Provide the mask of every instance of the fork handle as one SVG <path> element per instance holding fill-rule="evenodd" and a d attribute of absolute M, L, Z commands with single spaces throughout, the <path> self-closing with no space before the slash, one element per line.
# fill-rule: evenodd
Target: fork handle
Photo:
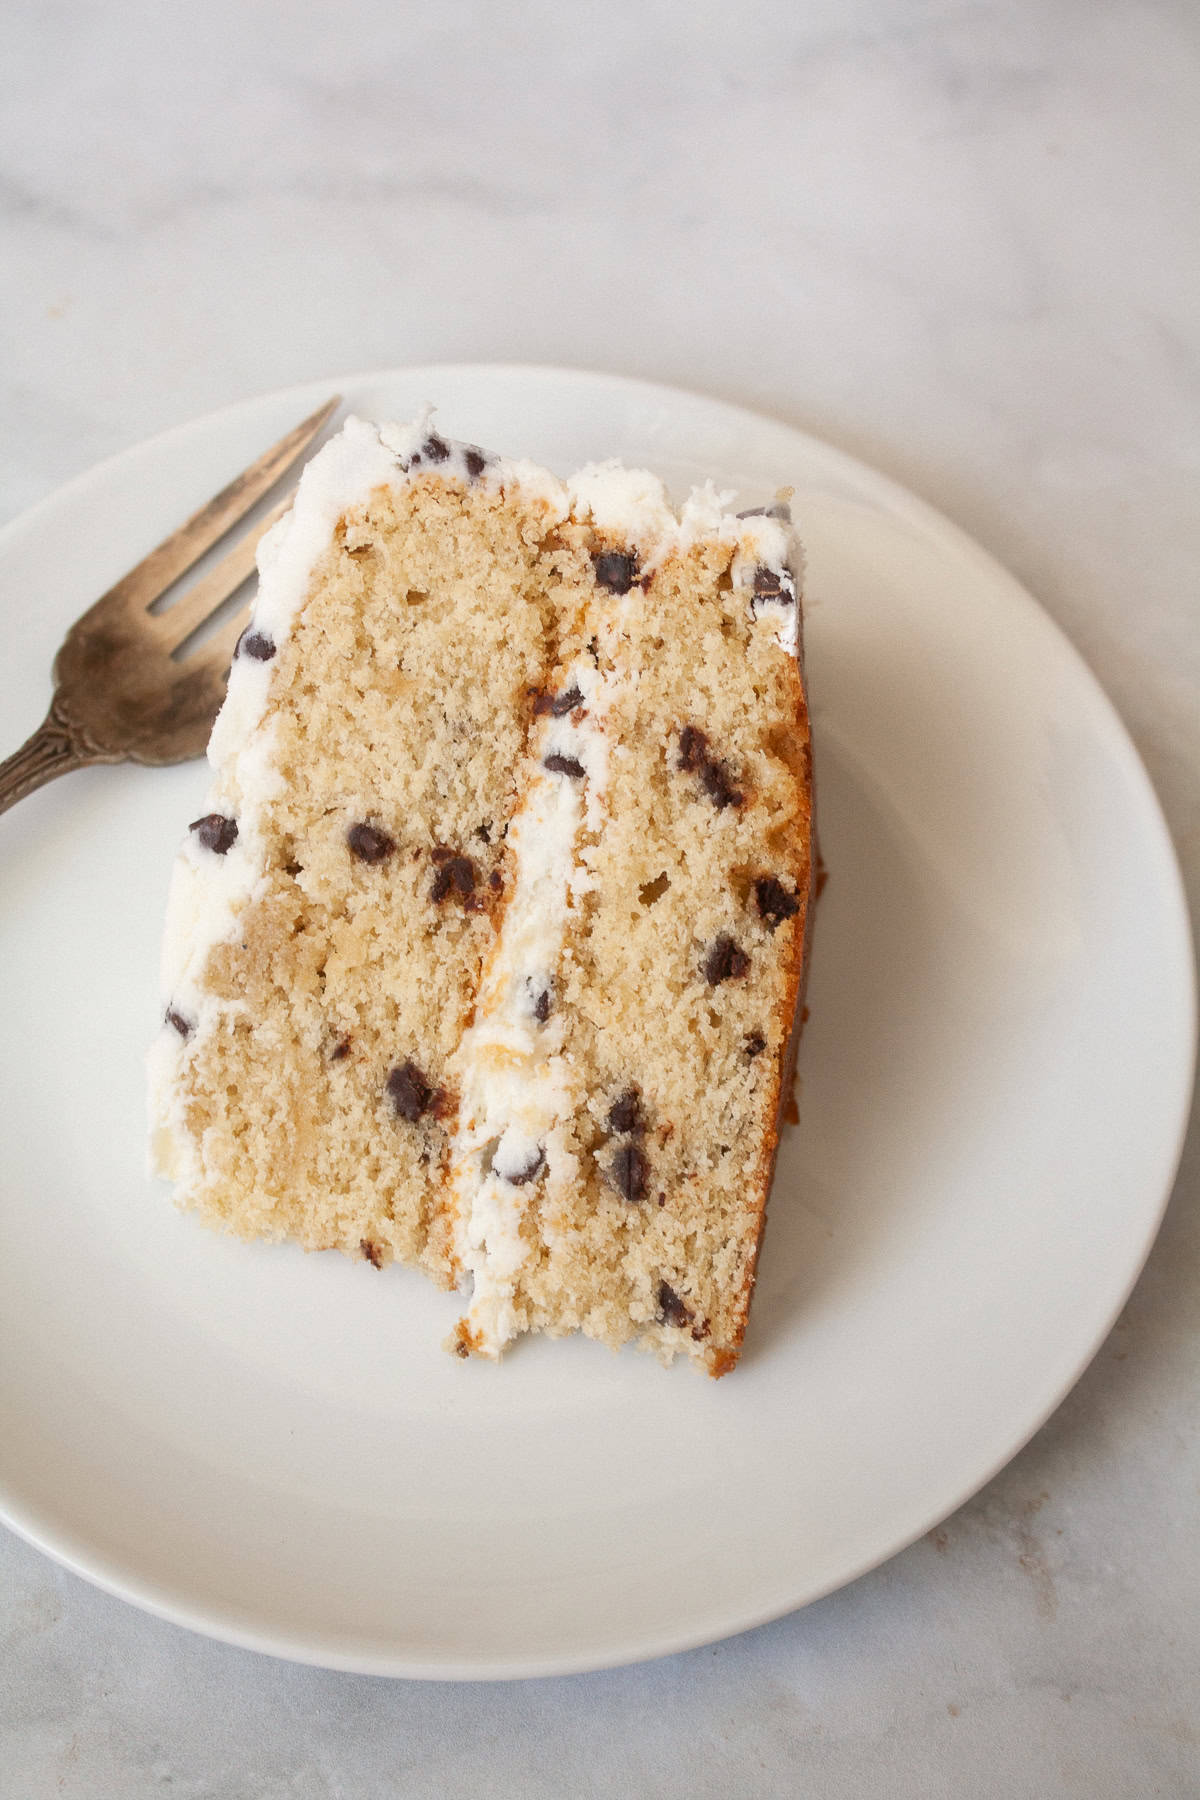
<path fill-rule="evenodd" d="M 56 692 L 44 721 L 18 750 L 0 764 L 0 814 L 26 795 L 59 775 L 94 763 L 112 760 L 87 742 L 64 708 L 61 694 Z"/>

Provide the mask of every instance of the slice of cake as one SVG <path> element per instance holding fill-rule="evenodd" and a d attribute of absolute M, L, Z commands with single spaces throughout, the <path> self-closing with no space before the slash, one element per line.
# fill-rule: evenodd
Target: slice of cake
<path fill-rule="evenodd" d="M 790 1087 L 812 895 L 811 758 L 799 648 L 798 547 L 784 505 L 735 516 L 709 485 L 674 513 L 653 475 L 595 464 L 569 480 L 441 438 L 425 416 L 407 427 L 353 421 L 308 464 L 293 508 L 261 544 L 259 592 L 209 748 L 215 783 L 175 867 L 163 959 L 165 1021 L 151 1055 L 154 1160 L 185 1204 L 230 1230 L 422 1266 L 442 1285 L 471 1291 L 453 1347 L 494 1357 L 518 1333 L 583 1331 L 614 1346 L 636 1336 L 667 1358 L 681 1351 L 716 1375 L 731 1369 L 742 1345 L 782 1112 Z"/>

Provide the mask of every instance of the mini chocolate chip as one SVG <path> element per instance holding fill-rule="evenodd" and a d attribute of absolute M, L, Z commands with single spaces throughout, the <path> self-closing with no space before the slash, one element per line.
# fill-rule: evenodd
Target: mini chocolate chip
<path fill-rule="evenodd" d="M 239 638 L 234 654 L 236 658 L 244 655 L 258 661 L 269 661 L 276 653 L 276 646 L 273 640 L 267 635 L 248 627 Z"/>
<path fill-rule="evenodd" d="M 509 1185 L 516 1187 L 527 1185 L 537 1177 L 546 1161 L 544 1148 L 539 1146 L 534 1157 L 525 1168 L 503 1177 Z"/>
<path fill-rule="evenodd" d="M 632 1085 L 620 1094 L 610 1108 L 607 1118 L 607 1128 L 612 1134 L 631 1135 L 644 1130 L 639 1090 Z"/>
<path fill-rule="evenodd" d="M 476 870 L 471 858 L 455 853 L 442 846 L 433 852 L 433 859 L 438 866 L 430 892 L 430 899 L 439 904 L 453 894 L 463 901 L 468 901 L 473 895 L 476 883 Z"/>
<path fill-rule="evenodd" d="M 623 552 L 610 551 L 592 554 L 595 577 L 599 585 L 618 595 L 624 595 L 631 589 L 638 572 L 638 563 L 634 556 Z"/>
<path fill-rule="evenodd" d="M 765 876 L 757 879 L 754 885 L 757 910 L 772 933 L 780 923 L 796 914 L 799 909 L 799 898 L 787 890 L 776 877 Z"/>
<path fill-rule="evenodd" d="M 390 1072 L 386 1084 L 386 1091 L 397 1115 L 408 1122 L 416 1122 L 430 1107 L 434 1099 L 434 1090 L 417 1065 L 410 1059 Z"/>
<path fill-rule="evenodd" d="M 219 855 L 225 855 L 232 847 L 239 835 L 236 819 L 214 812 L 192 822 L 189 829 L 195 832 L 201 844 L 206 848 Z"/>
<path fill-rule="evenodd" d="M 372 1264 L 377 1270 L 383 1266 L 383 1254 L 379 1245 L 368 1239 L 361 1239 L 360 1244 L 360 1250 L 363 1258 Z"/>
<path fill-rule="evenodd" d="M 482 823 L 476 830 L 474 835 L 482 841 L 485 845 L 491 843 L 491 836 L 490 823 Z"/>
<path fill-rule="evenodd" d="M 622 1144 L 617 1150 L 608 1169 L 608 1180 L 627 1202 L 638 1203 L 644 1199 L 647 1191 L 648 1166 L 645 1158 L 636 1145 L 630 1142 Z"/>
<path fill-rule="evenodd" d="M 503 878 L 499 870 L 493 870 L 488 877 L 488 886 L 494 891 L 499 891 L 503 885 Z"/>
<path fill-rule="evenodd" d="M 552 716 L 559 718 L 564 717 L 583 704 L 584 697 L 578 686 L 573 684 L 569 689 L 551 699 L 549 703 L 549 710 Z"/>
<path fill-rule="evenodd" d="M 539 991 L 534 1001 L 533 1008 L 533 1016 L 540 1023 L 545 1023 L 549 1018 L 552 1002 L 550 989 L 546 987 Z"/>
<path fill-rule="evenodd" d="M 434 463 L 441 463 L 448 459 L 451 451 L 446 441 L 436 434 L 432 434 L 422 445 L 422 453 Z"/>
<path fill-rule="evenodd" d="M 572 778 L 582 778 L 586 772 L 584 766 L 578 759 L 553 751 L 543 759 L 543 767 L 549 771 L 563 774 Z"/>
<path fill-rule="evenodd" d="M 700 772 L 701 785 L 719 811 L 730 805 L 737 806 L 741 804 L 744 797 L 741 791 L 734 786 L 726 766 L 714 759 L 706 763 Z"/>
<path fill-rule="evenodd" d="M 547 691 L 529 690 L 534 696 L 534 717 L 540 717 L 549 715 L 558 718 L 566 716 L 584 703 L 584 697 L 577 685 L 573 685 L 568 689 L 557 695 Z"/>
<path fill-rule="evenodd" d="M 194 1028 L 193 1024 L 175 1008 L 168 1008 L 165 1014 L 165 1022 L 169 1024 L 185 1039 L 190 1036 Z"/>
<path fill-rule="evenodd" d="M 776 571 L 760 564 L 755 571 L 753 586 L 754 595 L 760 598 L 780 600 L 789 602 L 795 599 L 794 584 L 790 575 L 785 571 Z"/>
<path fill-rule="evenodd" d="M 379 864 L 393 853 L 396 847 L 395 840 L 386 832 L 365 822 L 356 822 L 349 827 L 346 834 L 346 840 L 351 853 L 356 859 L 369 864 Z"/>
<path fill-rule="evenodd" d="M 744 1052 L 749 1059 L 757 1058 L 766 1047 L 766 1038 L 761 1032 L 755 1031 L 747 1036 L 744 1043 Z"/>
<path fill-rule="evenodd" d="M 486 458 L 482 452 L 474 448 L 466 448 L 464 458 L 469 477 L 473 480 L 478 480 L 486 465 Z"/>
<path fill-rule="evenodd" d="M 674 1327 L 684 1327 L 692 1324 L 694 1315 L 668 1283 L 664 1281 L 660 1281 L 657 1293 L 657 1301 L 659 1313 L 659 1321 Z"/>
<path fill-rule="evenodd" d="M 747 973 L 749 966 L 749 957 L 729 934 L 720 934 L 709 951 L 703 966 L 704 977 L 710 986 L 715 986 L 731 978 L 739 978 Z"/>
<path fill-rule="evenodd" d="M 679 757 L 678 768 L 684 772 L 695 772 L 707 759 L 708 741 L 704 733 L 697 727 L 688 725 L 681 730 L 679 740 Z"/>
<path fill-rule="evenodd" d="M 730 805 L 739 806 L 745 795 L 734 784 L 732 775 L 727 765 L 711 753 L 706 735 L 697 727 L 688 725 L 680 732 L 678 768 L 682 771 L 699 775 L 702 787 L 719 811 Z"/>
<path fill-rule="evenodd" d="M 334 1045 L 329 1055 L 329 1061 L 338 1062 L 344 1059 L 350 1054 L 352 1039 L 348 1035 L 340 1038 Z"/>

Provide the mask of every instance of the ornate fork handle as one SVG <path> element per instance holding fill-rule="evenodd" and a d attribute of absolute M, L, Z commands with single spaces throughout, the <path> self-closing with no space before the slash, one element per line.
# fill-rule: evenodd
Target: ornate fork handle
<path fill-rule="evenodd" d="M 61 693 L 56 692 L 44 721 L 15 753 L 0 763 L 0 814 L 26 795 L 61 774 L 95 763 L 120 760 L 89 743 L 64 707 Z"/>

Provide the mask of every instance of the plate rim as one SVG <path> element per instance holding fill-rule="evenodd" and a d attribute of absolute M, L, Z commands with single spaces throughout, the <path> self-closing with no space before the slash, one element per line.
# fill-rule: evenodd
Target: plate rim
<path fill-rule="evenodd" d="M 946 1504 L 890 1544 L 829 1579 L 810 1584 L 715 1628 L 712 1622 L 650 1636 L 628 1650 L 594 1655 L 424 1660 L 400 1654 L 343 1649 L 281 1630 L 254 1630 L 186 1598 L 86 1550 L 68 1530 L 56 1535 L 11 1498 L 0 1467 L 0 1522 L 52 1560 L 100 1589 L 158 1618 L 234 1646 L 312 1666 L 392 1678 L 500 1681 L 585 1673 L 658 1659 L 746 1633 L 822 1599 L 898 1555 L 981 1490 L 1025 1447 L 1062 1403 L 1097 1354 L 1142 1274 L 1172 1195 L 1189 1128 L 1197 1068 L 1198 993 L 1195 948 L 1182 869 L 1160 799 L 1127 725 L 1086 658 L 1044 606 L 992 552 L 938 508 L 875 466 L 779 416 L 685 387 L 579 366 L 537 363 L 441 361 L 366 370 L 268 389 L 164 428 L 90 465 L 0 526 L 0 555 L 44 516 L 82 501 L 88 490 L 125 463 L 196 434 L 218 432 L 268 403 L 291 403 L 302 409 L 315 398 L 397 380 L 499 378 L 594 384 L 726 414 L 744 428 L 767 426 L 805 444 L 831 472 L 843 473 L 858 489 L 868 485 L 894 513 L 977 566 L 1038 629 L 1050 632 L 1098 706 L 1160 853 L 1161 904 L 1172 925 L 1171 957 L 1182 983 L 1179 1001 L 1178 1092 L 1172 1133 L 1163 1132 L 1157 1204 L 1150 1212 L 1119 1297 L 1051 1397 L 1013 1442 Z"/>

